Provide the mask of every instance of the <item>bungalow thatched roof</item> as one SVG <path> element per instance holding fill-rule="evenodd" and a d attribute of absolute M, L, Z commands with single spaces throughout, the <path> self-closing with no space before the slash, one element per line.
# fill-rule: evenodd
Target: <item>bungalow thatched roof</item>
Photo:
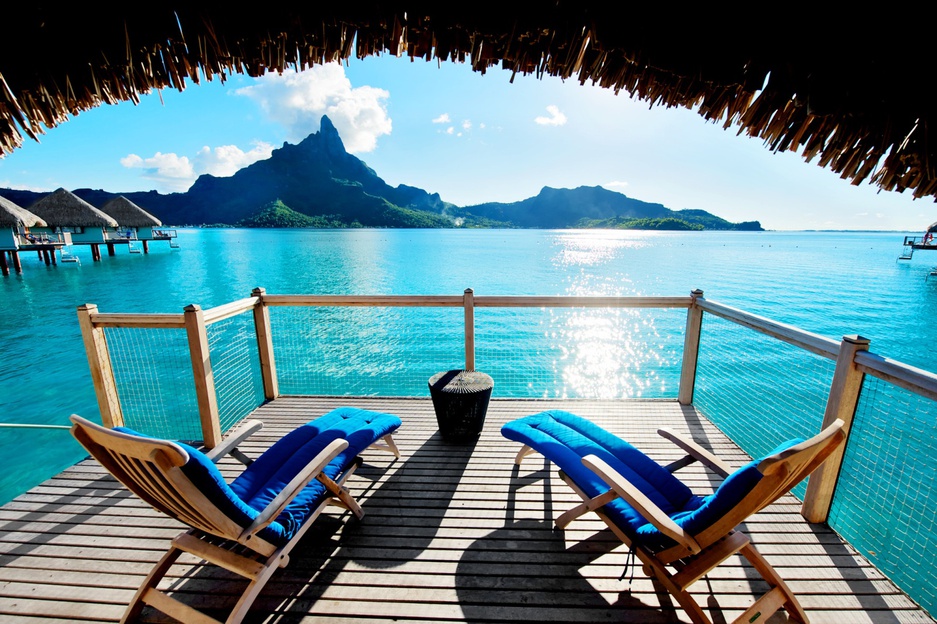
<path fill-rule="evenodd" d="M 123 196 L 119 196 L 110 200 L 100 208 L 101 211 L 115 219 L 121 227 L 142 227 L 161 226 L 162 222 L 158 219 Z"/>
<path fill-rule="evenodd" d="M 30 206 L 29 210 L 44 219 L 49 227 L 118 227 L 117 221 L 64 188 L 60 188 L 54 192 L 39 199 Z"/>
<path fill-rule="evenodd" d="M 0 226 L 7 227 L 25 226 L 26 227 L 43 227 L 47 226 L 46 222 L 38 216 L 12 202 L 4 197 L 0 196 Z"/>
<path fill-rule="evenodd" d="M 239 11 L 220 4 L 126 3 L 120 6 L 96 3 L 14 3 L 3 10 L 9 33 L 0 39 L 0 149 L 10 151 L 21 143 L 21 133 L 33 138 L 70 116 L 103 103 L 138 100 L 140 94 L 163 88 L 184 89 L 187 83 L 239 73 L 258 74 L 386 53 L 418 59 L 468 62 L 480 73 L 497 66 L 516 74 L 550 75 L 599 85 L 655 105 L 688 107 L 712 121 L 760 139 L 773 151 L 793 150 L 857 184 L 866 179 L 886 190 L 912 191 L 915 197 L 937 196 L 937 138 L 930 136 L 937 99 L 930 96 L 935 54 L 929 20 L 911 18 L 912 8 L 886 8 L 865 19 L 843 8 L 825 11 L 819 6 L 804 12 L 791 5 L 757 19 L 748 5 L 655 10 L 596 0 L 536 0 L 524 3 L 293 3 Z"/>

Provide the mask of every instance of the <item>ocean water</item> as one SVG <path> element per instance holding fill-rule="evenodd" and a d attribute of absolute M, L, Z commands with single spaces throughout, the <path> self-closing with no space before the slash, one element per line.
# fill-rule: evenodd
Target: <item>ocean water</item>
<path fill-rule="evenodd" d="M 934 346 L 937 342 L 937 278 L 928 278 L 937 256 L 920 251 L 911 262 L 898 262 L 904 233 L 673 232 L 477 230 L 301 230 L 179 229 L 178 251 L 156 242 L 147 256 L 118 249 L 116 255 L 93 263 L 88 248 L 74 249 L 82 263 L 47 267 L 34 256 L 24 256 L 24 273 L 0 279 L 0 422 L 67 425 L 70 413 L 99 418 L 76 315 L 78 305 L 94 302 L 102 312 L 179 312 L 191 302 L 206 308 L 241 298 L 260 285 L 273 294 L 460 294 L 469 286 L 479 295 L 685 295 L 695 288 L 703 289 L 707 298 L 834 338 L 855 332 L 871 339 L 874 352 L 935 371 Z M 537 321 L 520 313 L 478 317 L 478 357 L 498 379 L 495 396 L 674 396 L 679 362 L 671 347 L 681 343 L 685 312 L 626 311 L 538 313 Z M 0 452 L 16 470 L 0 470 L 0 502 L 6 501 L 85 456 L 66 430 L 0 428 Z M 321 387 L 285 370 L 285 392 L 315 392 L 412 394 L 424 391 L 418 381 L 439 364 L 427 353 L 428 367 L 402 377 L 399 385 Z M 416 359 L 405 347 L 389 348 L 378 332 L 359 331 L 356 347 L 405 364 Z M 419 349 L 438 348 L 449 354 L 461 351 L 461 325 L 456 325 Z M 529 369 L 544 371 L 534 379 L 510 376 L 520 357 Z M 518 347 L 484 339 L 488 335 L 525 337 Z M 349 349 L 348 339 L 320 348 Z M 284 315 L 275 322 L 303 324 Z"/>

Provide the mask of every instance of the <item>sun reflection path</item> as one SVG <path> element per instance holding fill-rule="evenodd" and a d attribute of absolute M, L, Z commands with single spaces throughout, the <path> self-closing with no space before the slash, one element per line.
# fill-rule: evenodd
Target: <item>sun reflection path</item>
<path fill-rule="evenodd" d="M 676 391 L 676 383 L 666 371 L 673 368 L 677 352 L 674 348 L 673 331 L 659 330 L 656 320 L 662 311 L 639 309 L 574 309 L 550 311 L 546 333 L 559 356 L 553 363 L 554 378 L 560 387 L 554 394 L 565 397 L 607 399 L 618 398 L 662 397 Z M 636 232 L 595 231 L 564 234 L 556 238 L 557 252 L 555 264 L 566 267 L 569 283 L 566 294 L 573 296 L 630 296 L 644 294 L 635 291 L 634 284 L 628 273 L 629 258 L 649 245 L 653 233 Z"/>
<path fill-rule="evenodd" d="M 554 345 L 561 355 L 554 362 L 554 378 L 562 382 L 564 397 L 607 399 L 618 398 L 639 398 L 650 394 L 654 396 L 667 395 L 671 383 L 660 371 L 670 363 L 653 319 L 647 316 L 648 310 L 575 310 L 555 311 L 550 315 L 550 324 L 556 328 Z"/>

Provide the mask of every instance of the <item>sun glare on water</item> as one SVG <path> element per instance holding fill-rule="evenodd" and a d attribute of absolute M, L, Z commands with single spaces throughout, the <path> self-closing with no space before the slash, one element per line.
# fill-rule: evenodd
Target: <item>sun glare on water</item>
<path fill-rule="evenodd" d="M 564 396 L 609 399 L 625 397 L 660 396 L 673 391 L 659 372 L 671 358 L 657 326 L 656 315 L 640 309 L 576 309 L 550 310 L 548 338 L 560 355 L 554 363 L 554 373 L 562 380 Z M 614 269 L 615 265 L 627 266 L 627 255 L 648 246 L 652 233 L 629 231 L 587 231 L 566 233 L 557 237 L 558 250 L 555 262 L 568 268 L 569 283 L 565 294 L 572 296 L 633 296 L 639 294 L 625 271 Z"/>

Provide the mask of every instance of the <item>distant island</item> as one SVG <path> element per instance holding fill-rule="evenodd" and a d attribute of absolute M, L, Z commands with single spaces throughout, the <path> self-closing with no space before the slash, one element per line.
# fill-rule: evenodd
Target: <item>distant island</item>
<path fill-rule="evenodd" d="M 439 194 L 406 185 L 391 187 L 361 160 L 347 152 L 332 122 L 323 115 L 320 129 L 296 145 L 285 143 L 268 158 L 241 169 L 229 178 L 201 175 L 187 192 L 166 194 L 150 191 L 118 193 L 82 188 L 72 192 L 96 207 L 121 194 L 157 217 L 164 223 L 265 228 L 338 228 L 361 227 L 446 228 L 601 228 L 667 230 L 731 230 L 764 231 L 758 221 L 733 223 L 702 210 L 672 210 L 660 204 L 640 201 L 601 187 L 581 187 L 574 189 L 543 188 L 537 196 L 513 203 L 488 203 L 462 207 L 443 201 Z M 26 209 L 47 193 L 0 188 L 1 195 Z"/>

